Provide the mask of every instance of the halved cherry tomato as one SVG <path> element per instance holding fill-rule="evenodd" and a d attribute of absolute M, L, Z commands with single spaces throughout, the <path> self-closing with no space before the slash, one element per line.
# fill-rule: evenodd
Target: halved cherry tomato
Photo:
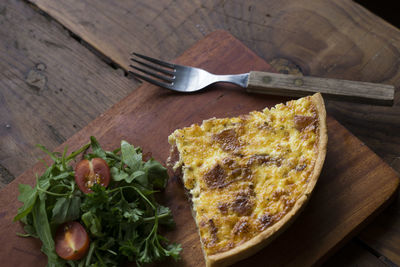
<path fill-rule="evenodd" d="M 110 179 L 110 170 L 108 165 L 106 161 L 101 158 L 94 158 L 90 160 L 90 161 L 86 159 L 82 160 L 76 165 L 75 172 L 75 180 L 80 190 L 85 193 L 89 193 L 92 192 L 91 187 L 95 184 L 99 184 L 102 186 L 107 187 L 109 183 Z"/>
<path fill-rule="evenodd" d="M 66 260 L 78 260 L 84 257 L 88 250 L 89 246 L 89 237 L 86 231 L 82 225 L 78 222 L 72 221 L 73 222 L 68 222 L 61 225 L 57 228 L 55 239 L 55 245 L 56 253 L 62 258 Z"/>

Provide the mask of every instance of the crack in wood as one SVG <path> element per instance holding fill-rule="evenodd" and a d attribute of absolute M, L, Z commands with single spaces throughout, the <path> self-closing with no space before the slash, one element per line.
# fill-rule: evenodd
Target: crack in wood
<path fill-rule="evenodd" d="M 227 18 L 232 19 L 238 21 L 242 23 L 246 23 L 250 25 L 250 24 L 265 28 L 272 29 L 280 30 L 289 33 L 294 34 L 297 32 L 287 28 L 279 27 L 266 24 L 259 23 L 249 20 L 244 19 L 242 18 L 236 17 L 232 15 L 228 15 L 227 13 L 223 12 L 222 13 L 217 11 L 215 11 L 216 13 L 224 16 Z M 268 14 L 265 16 L 269 17 L 272 15 Z"/>
<path fill-rule="evenodd" d="M 0 163 L 0 182 L 7 184 L 14 180 L 15 178 L 15 176 L 6 168 L 2 165 Z"/>
<path fill-rule="evenodd" d="M 0 10 L 0 15 L 5 16 L 6 16 L 7 12 L 7 7 L 5 6 L 3 7 L 1 7 Z"/>
<path fill-rule="evenodd" d="M 68 33 L 68 35 L 79 43 L 95 55 L 102 61 L 112 68 L 116 70 L 120 69 L 124 72 L 124 76 L 127 77 L 128 75 L 128 71 L 123 68 L 122 66 L 115 62 L 109 57 L 93 46 L 91 45 L 79 36 L 67 28 L 61 23 L 57 20 L 55 19 L 49 14 L 41 9 L 35 4 L 31 2 L 28 0 L 21 0 L 25 3 L 31 8 L 35 11 L 37 12 L 49 21 L 55 23 Z M 44 40 L 45 44 L 47 45 L 61 47 L 59 44 L 55 44 L 51 42 Z"/>
<path fill-rule="evenodd" d="M 353 239 L 355 240 L 355 242 L 365 249 L 386 265 L 386 266 L 391 267 L 398 267 L 398 265 L 393 262 L 388 258 L 383 255 L 374 249 L 357 237 Z"/>
<path fill-rule="evenodd" d="M 49 124 L 47 126 L 52 134 L 55 138 L 56 141 L 60 144 L 65 142 L 66 140 L 66 139 L 63 135 L 62 136 L 59 132 L 55 127 Z"/>

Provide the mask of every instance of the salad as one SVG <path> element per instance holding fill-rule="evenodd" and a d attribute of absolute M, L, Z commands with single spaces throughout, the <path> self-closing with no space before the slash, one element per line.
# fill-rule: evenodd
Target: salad
<path fill-rule="evenodd" d="M 63 153 L 51 152 L 42 146 L 38 146 L 49 155 L 54 163 L 40 176 L 36 176 L 36 184 L 33 188 L 29 185 L 20 184 L 18 200 L 23 203 L 13 221 L 23 221 L 25 233 L 19 235 L 23 237 L 32 237 L 39 238 L 43 244 L 41 250 L 48 256 L 48 266 L 115 266 L 127 261 L 133 261 L 139 265 L 161 260 L 168 257 L 178 260 L 182 246 L 170 242 L 160 234 L 160 227 L 169 228 L 175 225 L 169 208 L 158 203 L 155 198 L 155 194 L 166 187 L 168 176 L 166 168 L 154 159 L 143 161 L 141 149 L 123 140 L 119 149 L 112 151 L 104 151 L 95 138 L 91 136 L 90 143 L 68 155 L 66 146 Z M 83 157 L 73 169 L 72 163 L 77 161 L 78 156 Z"/>

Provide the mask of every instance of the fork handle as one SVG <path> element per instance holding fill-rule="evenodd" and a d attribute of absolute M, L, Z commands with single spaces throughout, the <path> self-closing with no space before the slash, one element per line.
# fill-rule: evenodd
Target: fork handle
<path fill-rule="evenodd" d="M 251 71 L 248 79 L 247 88 L 247 92 L 261 93 L 275 95 L 299 97 L 318 92 L 336 99 L 347 100 L 354 100 L 358 101 L 384 105 L 392 105 L 394 97 L 394 86 L 385 84 L 372 83 L 335 79 L 321 78 L 306 76 L 301 76 L 273 73 L 255 71 Z"/>

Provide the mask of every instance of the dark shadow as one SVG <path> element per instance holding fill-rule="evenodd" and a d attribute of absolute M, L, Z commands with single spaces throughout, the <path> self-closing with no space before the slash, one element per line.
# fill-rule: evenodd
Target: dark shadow
<path fill-rule="evenodd" d="M 389 0 L 383 0 L 379 1 L 373 0 L 356 0 L 354 1 L 363 6 L 370 11 L 398 28 L 400 28 L 400 17 L 398 14 L 398 3 L 397 1 Z"/>

